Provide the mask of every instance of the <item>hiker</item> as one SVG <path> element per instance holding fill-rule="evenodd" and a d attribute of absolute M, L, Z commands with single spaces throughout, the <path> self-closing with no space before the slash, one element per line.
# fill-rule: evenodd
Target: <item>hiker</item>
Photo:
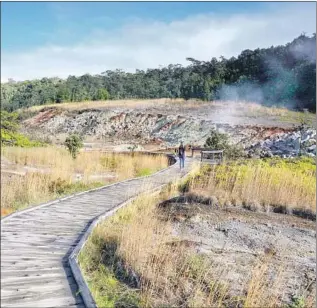
<path fill-rule="evenodd" d="M 183 142 L 181 142 L 181 143 L 178 150 L 178 154 L 180 162 L 180 167 L 181 169 L 184 168 L 185 151 L 185 149 L 183 145 Z"/>

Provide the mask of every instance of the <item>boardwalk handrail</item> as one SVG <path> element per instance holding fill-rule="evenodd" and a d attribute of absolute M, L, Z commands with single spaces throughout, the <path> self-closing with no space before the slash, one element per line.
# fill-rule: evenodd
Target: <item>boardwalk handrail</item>
<path fill-rule="evenodd" d="M 194 152 L 197 151 L 211 151 L 214 149 L 202 147 L 193 147 L 191 148 L 192 156 L 193 157 Z"/>
<path fill-rule="evenodd" d="M 201 162 L 203 162 L 203 159 L 206 158 L 209 162 L 213 164 L 222 163 L 223 159 L 223 154 L 224 150 L 202 150 L 201 153 Z M 211 155 L 211 159 L 210 157 Z"/>
<path fill-rule="evenodd" d="M 220 154 L 221 152 L 221 154 L 225 151 L 221 150 L 202 150 L 203 153 L 212 154 Z"/>

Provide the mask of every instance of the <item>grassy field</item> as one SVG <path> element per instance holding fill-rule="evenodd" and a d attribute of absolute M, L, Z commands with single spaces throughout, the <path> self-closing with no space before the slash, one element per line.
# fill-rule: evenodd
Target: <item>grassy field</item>
<path fill-rule="evenodd" d="M 31 112 L 39 111 L 44 108 L 48 107 L 57 107 L 61 109 L 68 110 L 80 110 L 90 108 L 100 108 L 127 107 L 131 108 L 141 106 L 154 106 L 158 104 L 173 103 L 180 103 L 184 101 L 181 99 L 154 99 L 150 100 L 146 99 L 130 99 L 126 100 L 119 100 L 97 101 L 70 102 L 58 104 L 52 104 L 33 106 L 27 109 L 19 110 L 21 113 L 23 110 L 27 110 Z"/>
<path fill-rule="evenodd" d="M 280 285 L 284 268 L 280 268 L 273 281 L 268 280 L 272 254 L 258 256 L 246 285 L 245 293 L 233 298 L 227 295 L 231 285 L 221 280 L 226 267 L 215 266 L 209 259 L 197 254 L 176 238 L 172 232 L 172 221 L 168 219 L 161 219 L 161 213 L 157 204 L 180 193 L 196 193 L 202 196 L 217 196 L 221 205 L 238 202 L 257 202 L 273 206 L 281 204 L 293 207 L 302 207 L 315 211 L 315 166 L 313 160 L 304 159 L 292 161 L 277 160 L 237 162 L 226 165 L 193 170 L 192 174 L 184 181 L 171 184 L 159 194 L 141 196 L 130 205 L 118 211 L 115 215 L 96 227 L 79 257 L 80 265 L 92 293 L 99 307 L 252 307 L 281 307 L 276 294 L 283 292 Z M 312 294 L 306 297 L 294 298 L 293 307 L 313 307 L 315 298 Z M 271 292 L 269 286 L 278 292 Z"/>
<path fill-rule="evenodd" d="M 164 156 L 151 156 L 134 153 L 133 155 L 129 154 L 116 154 L 96 152 L 81 152 L 76 160 L 73 160 L 68 152 L 64 149 L 51 146 L 46 147 L 32 148 L 6 147 L 2 147 L 1 152 L 2 157 L 9 161 L 13 165 L 8 165 L 7 169 L 25 170 L 24 167 L 29 167 L 28 171 L 23 175 L 10 174 L 10 172 L 5 173 L 3 168 L 1 187 L 1 214 L 5 215 L 22 208 L 57 198 L 62 196 L 89 189 L 130 178 L 148 175 L 168 166 L 167 158 Z"/>
<path fill-rule="evenodd" d="M 287 210 L 298 209 L 310 211 L 316 214 L 316 166 L 314 158 L 307 158 L 285 160 L 280 158 L 237 161 L 222 165 L 206 168 L 204 176 L 194 179 L 190 184 L 190 191 L 207 196 L 216 196 L 221 204 L 245 205 L 255 209 L 273 207 L 281 207 Z"/>

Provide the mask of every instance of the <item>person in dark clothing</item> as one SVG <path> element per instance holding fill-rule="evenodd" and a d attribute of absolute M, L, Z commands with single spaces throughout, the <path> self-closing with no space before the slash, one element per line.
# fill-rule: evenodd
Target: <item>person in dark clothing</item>
<path fill-rule="evenodd" d="M 178 150 L 178 154 L 180 162 L 180 167 L 181 169 L 184 168 L 185 151 L 185 149 L 183 145 L 183 142 L 181 142 L 181 143 Z"/>

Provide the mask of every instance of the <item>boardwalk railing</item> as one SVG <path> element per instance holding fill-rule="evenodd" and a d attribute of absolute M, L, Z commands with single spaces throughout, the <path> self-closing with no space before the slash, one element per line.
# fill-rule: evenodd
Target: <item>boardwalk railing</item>
<path fill-rule="evenodd" d="M 201 163 L 204 160 L 212 164 L 221 164 L 223 160 L 223 150 L 202 150 L 201 153 Z"/>

